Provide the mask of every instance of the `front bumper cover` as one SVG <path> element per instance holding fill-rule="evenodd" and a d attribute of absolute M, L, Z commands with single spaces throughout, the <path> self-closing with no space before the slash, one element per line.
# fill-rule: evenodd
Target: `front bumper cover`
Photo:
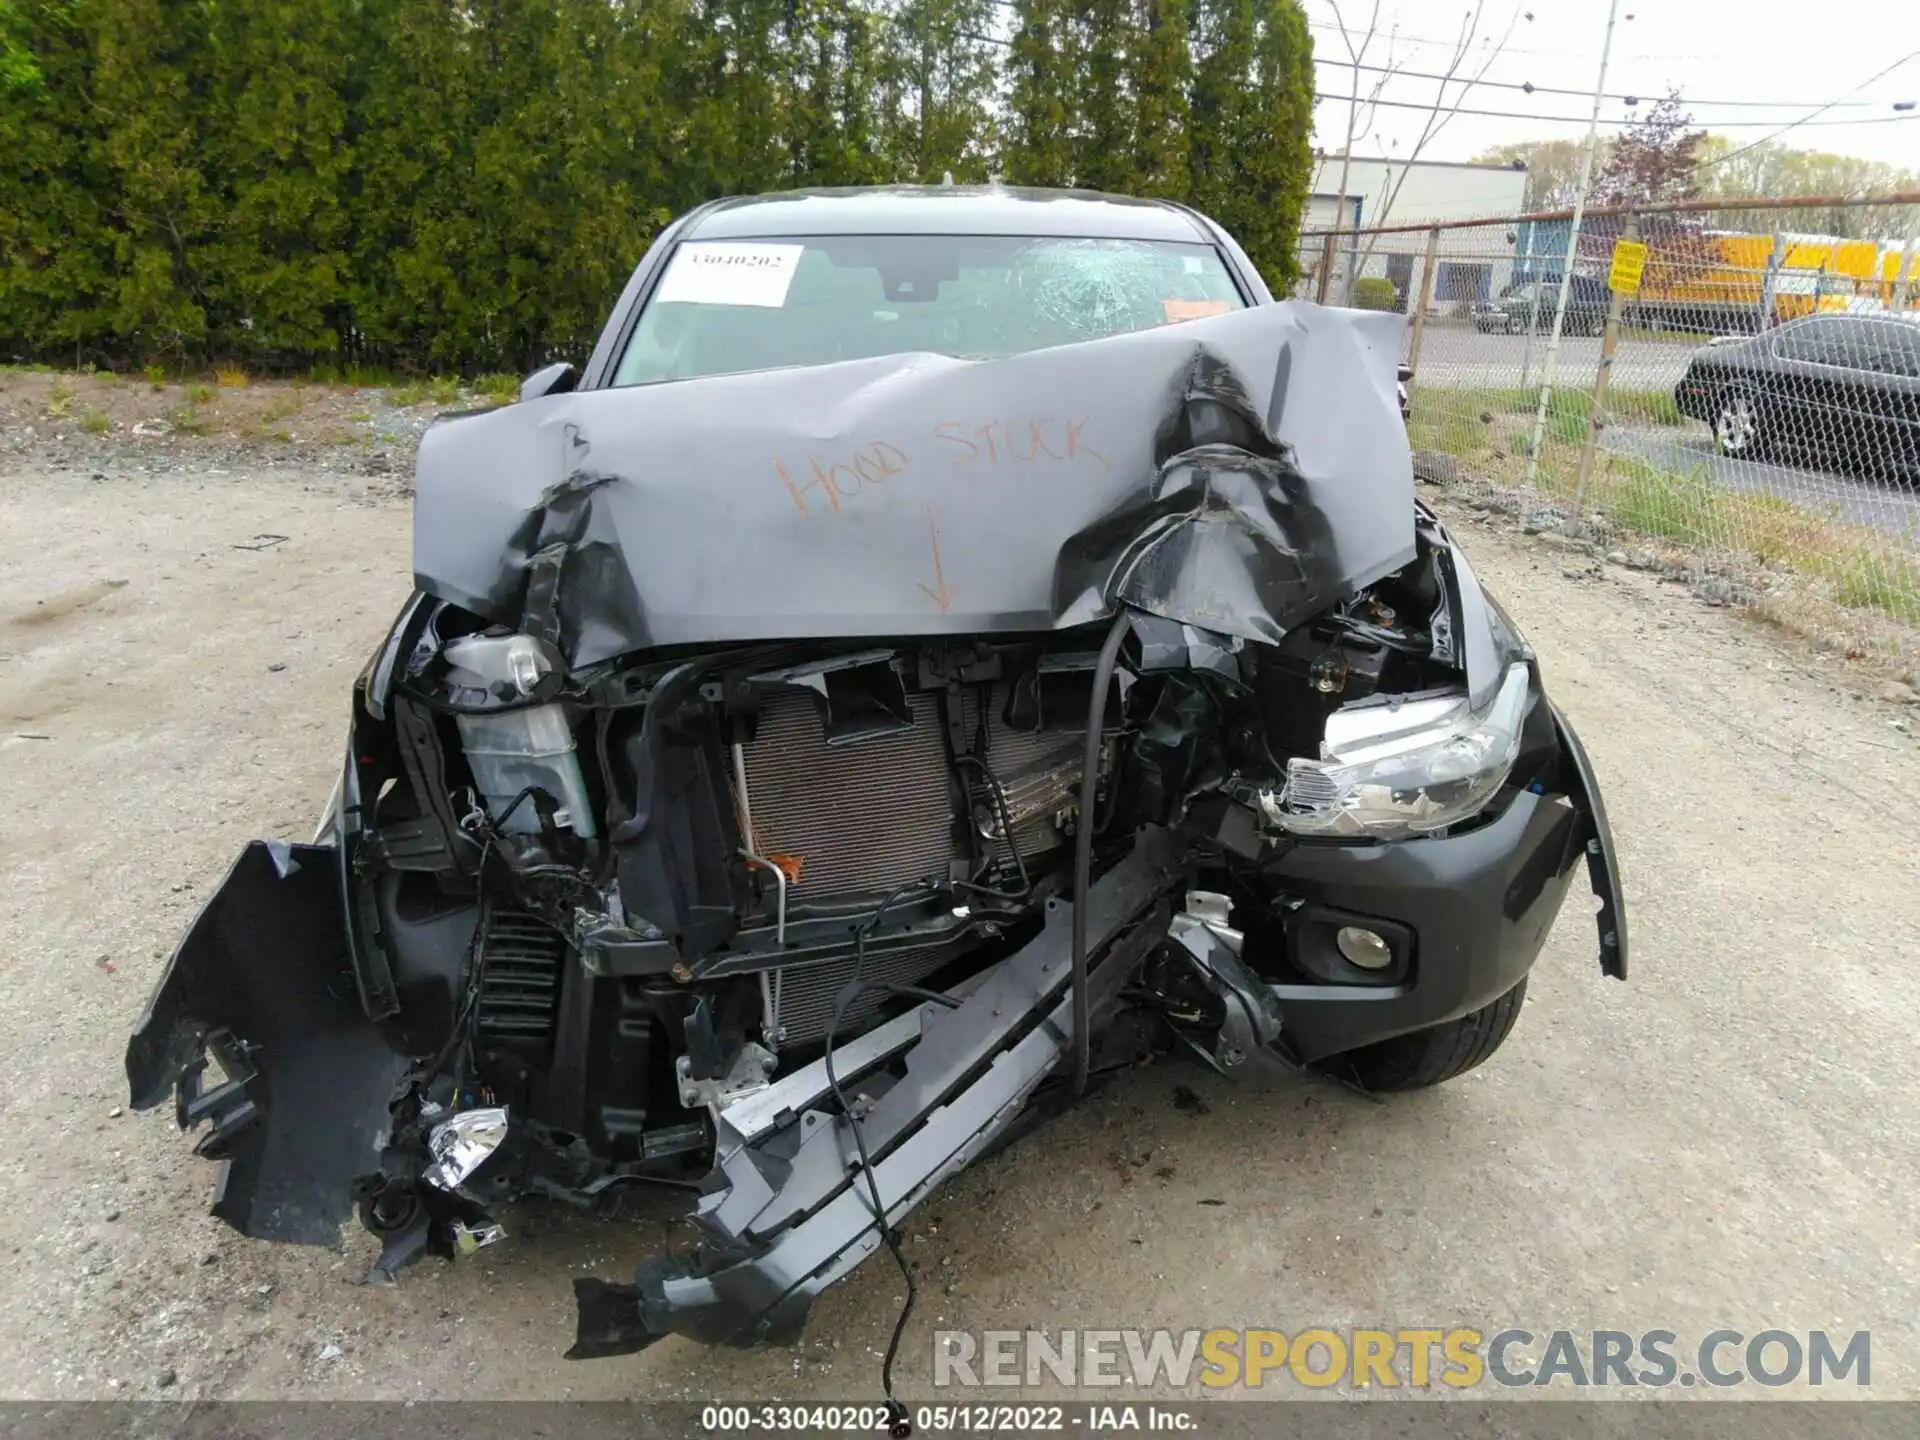
<path fill-rule="evenodd" d="M 886 1218 L 877 1224 L 845 1119 L 826 1103 L 818 1061 L 718 1114 L 714 1175 L 693 1216 L 704 1242 L 695 1260 L 664 1256 L 644 1266 L 633 1286 L 579 1280 L 577 1358 L 632 1352 L 671 1332 L 732 1345 L 787 1341 L 797 1335 L 814 1296 L 852 1269 L 930 1191 L 1004 1137 L 1071 1044 L 1071 1006 L 1064 994 L 1072 907 L 1052 901 L 1035 939 L 963 991 L 954 1010 L 928 1005 L 847 1043 L 838 1076 L 849 1097 L 904 1050 L 905 1075 L 857 1104 Z M 211 1124 L 197 1151 L 224 1164 L 214 1212 L 250 1237 L 335 1246 L 361 1177 L 377 1171 L 409 1065 L 368 1017 L 351 956 L 337 849 L 258 842 L 248 846 L 175 953 L 126 1051 L 133 1106 L 151 1109 L 173 1091 L 182 1128 Z M 1624 979 L 1628 951 L 1612 837 L 1583 748 L 1556 710 L 1565 796 L 1521 791 L 1486 825 L 1452 836 L 1372 846 L 1296 845 L 1271 862 L 1267 873 L 1328 906 L 1402 923 L 1417 939 L 1414 967 L 1393 986 L 1259 985 L 1236 967 L 1235 1003 L 1266 1019 L 1234 1043 L 1250 1057 L 1292 1067 L 1465 1014 L 1507 992 L 1531 967 L 1577 867 L 1584 861 L 1596 895 L 1602 971 Z M 1167 898 L 1181 887 L 1189 857 L 1177 834 L 1147 829 L 1129 857 L 1097 881 L 1089 897 L 1094 1017 L 1103 1025 L 1119 986 L 1168 935 Z M 209 1082 L 209 1056 L 225 1074 Z"/>
<path fill-rule="evenodd" d="M 368 1019 L 355 981 L 345 929 L 337 853 L 332 847 L 257 841 L 247 847 L 175 951 L 127 1046 L 126 1067 L 134 1109 L 151 1109 L 173 1092 L 181 1129 L 211 1124 L 196 1153 L 224 1163 L 212 1211 L 250 1237 L 333 1246 L 352 1207 L 353 1181 L 377 1168 L 389 1121 L 388 1106 L 408 1066 Z M 209 1084 L 209 1057 L 225 1075 Z"/>

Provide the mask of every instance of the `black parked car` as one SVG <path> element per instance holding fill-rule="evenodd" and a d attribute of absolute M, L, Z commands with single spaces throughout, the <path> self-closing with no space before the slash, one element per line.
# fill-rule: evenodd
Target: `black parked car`
<path fill-rule="evenodd" d="M 1529 281 L 1510 286 L 1500 299 L 1476 304 L 1473 316 L 1476 328 L 1489 333 L 1524 334 L 1532 322 L 1539 333 L 1550 332 L 1559 298 L 1560 277 L 1554 276 L 1537 281 Z M 1604 281 L 1593 277 L 1574 275 L 1569 286 L 1566 316 L 1562 329 L 1564 335 L 1598 335 L 1604 329 L 1610 298 Z"/>
<path fill-rule="evenodd" d="M 1674 393 L 1678 410 L 1712 425 L 1720 452 L 1735 458 L 1760 459 L 1791 452 L 1817 462 L 1854 465 L 1912 477 L 1920 463 L 1920 315 L 1833 314 L 1804 317 L 1757 336 L 1719 339 L 1696 352 Z"/>
<path fill-rule="evenodd" d="M 812 1297 L 882 1245 L 942 1181 L 1094 1082 L 1165 1051 L 1235 1076 L 1322 1066 L 1373 1092 L 1433 1086 L 1484 1062 L 1515 1025 L 1529 972 L 1577 872 L 1596 891 L 1600 969 L 1623 979 L 1629 958 L 1612 839 L 1586 754 L 1543 688 L 1535 657 L 1415 490 L 1393 375 L 1404 318 L 1273 301 L 1243 251 L 1211 221 L 1177 205 L 992 187 L 793 194 L 708 204 L 669 227 L 640 262 L 581 375 L 561 364 L 529 378 L 518 404 L 441 421 L 419 451 L 412 595 L 356 683 L 339 795 L 313 845 L 250 844 L 178 948 L 126 1054 L 135 1106 L 167 1100 L 227 1169 L 215 1211 L 250 1236 L 332 1245 L 351 1207 L 385 1245 L 376 1273 L 500 1240 L 493 1207 L 527 1194 L 592 1206 L 634 1184 L 696 1188 L 697 1251 L 647 1263 L 634 1286 L 578 1280 L 578 1356 L 631 1352 L 670 1332 L 738 1345 L 797 1336 Z"/>

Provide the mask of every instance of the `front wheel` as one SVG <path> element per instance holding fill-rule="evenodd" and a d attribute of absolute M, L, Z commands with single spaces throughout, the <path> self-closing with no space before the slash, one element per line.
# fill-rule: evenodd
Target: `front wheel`
<path fill-rule="evenodd" d="M 1526 982 L 1524 978 L 1514 988 L 1485 1007 L 1448 1022 L 1371 1045 L 1331 1060 L 1329 1068 L 1346 1071 L 1364 1090 L 1381 1093 L 1426 1089 L 1470 1071 L 1488 1059 L 1510 1035 L 1525 998 Z"/>
<path fill-rule="evenodd" d="M 1743 390 L 1734 389 L 1723 393 L 1719 399 L 1713 422 L 1714 434 L 1718 448 L 1722 454 L 1735 459 L 1757 459 L 1764 453 L 1765 441 L 1759 407 L 1753 396 Z"/>

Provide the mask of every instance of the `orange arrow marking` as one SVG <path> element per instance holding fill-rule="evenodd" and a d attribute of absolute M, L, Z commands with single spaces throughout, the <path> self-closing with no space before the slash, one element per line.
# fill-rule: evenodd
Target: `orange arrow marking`
<path fill-rule="evenodd" d="M 950 610 L 954 595 L 944 576 L 933 504 L 929 502 L 926 507 L 933 564 L 935 585 L 932 589 L 923 583 L 918 586 L 932 601 L 938 610 L 944 613 Z"/>

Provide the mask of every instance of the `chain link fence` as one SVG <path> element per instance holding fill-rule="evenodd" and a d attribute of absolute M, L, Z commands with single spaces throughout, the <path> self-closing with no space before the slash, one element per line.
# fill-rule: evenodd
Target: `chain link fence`
<path fill-rule="evenodd" d="M 1409 225 L 1302 237 L 1303 296 L 1409 313 L 1410 431 L 1420 476 L 1451 488 L 1468 506 L 1515 515 L 1528 529 L 1569 535 L 1616 561 L 1685 579 L 1709 602 L 1749 605 L 1846 653 L 1920 663 L 1920 216 L 1920 195 L 1869 199 L 1815 197 L 1588 212 L 1577 227 L 1567 213 Z"/>

